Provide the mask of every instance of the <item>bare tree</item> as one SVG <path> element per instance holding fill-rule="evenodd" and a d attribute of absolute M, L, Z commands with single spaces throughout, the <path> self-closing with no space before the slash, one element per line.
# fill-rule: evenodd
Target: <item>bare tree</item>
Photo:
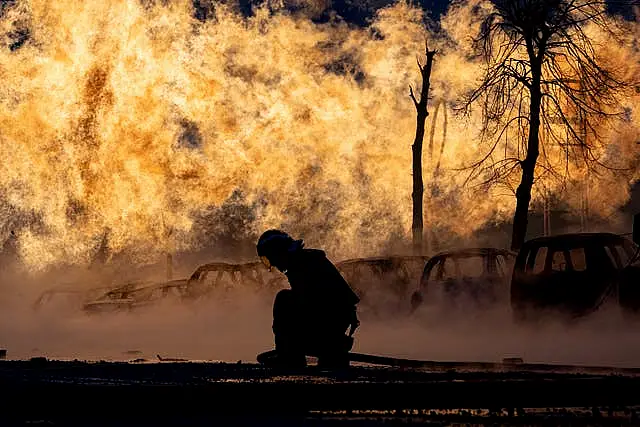
<path fill-rule="evenodd" d="M 480 33 L 474 41 L 475 52 L 483 60 L 484 70 L 481 84 L 465 99 L 464 110 L 469 112 L 473 104 L 479 104 L 483 114 L 483 138 L 489 140 L 489 151 L 477 162 L 471 166 L 470 178 L 481 178 L 486 183 L 504 180 L 521 170 L 520 182 L 515 191 L 516 205 L 513 221 L 511 248 L 518 251 L 524 241 L 527 229 L 529 207 L 537 167 L 542 173 L 562 178 L 562 172 L 550 160 L 551 152 L 557 153 L 559 148 L 567 162 L 579 160 L 586 168 L 602 164 L 594 148 L 601 139 L 599 132 L 601 123 L 620 114 L 619 102 L 629 85 L 619 77 L 621 71 L 602 58 L 593 39 L 588 33 L 590 27 L 613 39 L 621 38 L 623 23 L 606 15 L 606 1 L 578 0 L 492 0 L 493 9 L 482 17 Z M 547 137 L 541 145 L 540 132 L 542 127 Z"/>
<path fill-rule="evenodd" d="M 426 62 L 423 66 L 419 60 L 417 61 L 422 80 L 422 86 L 420 94 L 420 100 L 417 100 L 412 87 L 410 85 L 410 96 L 415 106 L 417 113 L 417 117 L 415 138 L 412 147 L 413 163 L 412 161 L 413 175 L 413 190 L 412 194 L 413 206 L 412 236 L 413 250 L 415 254 L 422 254 L 423 250 L 423 197 L 424 189 L 422 167 L 422 160 L 423 142 L 425 131 L 425 123 L 429 114 L 428 109 L 428 99 L 430 84 L 430 78 L 434 57 L 437 51 L 428 49 L 427 44 L 425 48 Z"/>

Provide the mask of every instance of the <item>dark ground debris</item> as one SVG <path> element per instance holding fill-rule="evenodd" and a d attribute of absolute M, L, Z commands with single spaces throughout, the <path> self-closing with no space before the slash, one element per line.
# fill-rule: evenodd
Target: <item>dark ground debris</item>
<path fill-rule="evenodd" d="M 240 426 L 333 426 L 422 424 L 427 425 L 614 425 L 639 425 L 634 407 L 640 406 L 640 376 L 634 375 L 511 371 L 507 372 L 467 371 L 462 369 L 446 371 L 410 368 L 353 367 L 345 372 L 320 371 L 314 366 L 295 372 L 275 371 L 256 364 L 236 363 L 163 362 L 159 363 L 71 362 L 53 361 L 40 358 L 30 361 L 0 361 L 0 425 L 105 426 L 200 426 L 211 425 Z"/>

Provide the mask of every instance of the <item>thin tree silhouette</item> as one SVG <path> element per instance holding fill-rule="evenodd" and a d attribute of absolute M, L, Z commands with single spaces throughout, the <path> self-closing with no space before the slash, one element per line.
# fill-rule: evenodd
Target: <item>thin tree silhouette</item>
<path fill-rule="evenodd" d="M 595 149 L 602 140 L 601 124 L 622 114 L 619 102 L 632 85 L 621 77 L 622 69 L 602 59 L 597 45 L 588 33 L 590 26 L 613 40 L 621 40 L 625 32 L 625 23 L 606 15 L 606 1 L 572 0 L 492 0 L 493 9 L 483 15 L 479 35 L 474 40 L 474 52 L 483 62 L 482 82 L 464 99 L 461 110 L 469 114 L 473 106 L 479 104 L 483 119 L 482 139 L 489 142 L 489 149 L 478 161 L 469 166 L 469 180 L 480 178 L 483 183 L 505 182 L 520 170 L 520 182 L 515 191 L 516 203 L 510 248 L 518 251 L 525 239 L 528 222 L 528 211 L 537 171 L 563 180 L 569 169 L 568 162 L 578 162 L 586 168 L 604 165 Z M 551 159 L 559 147 L 567 163 L 565 171 L 559 170 Z M 540 128 L 546 129 L 547 140 L 541 143 Z"/>
<path fill-rule="evenodd" d="M 430 79 L 433 62 L 436 51 L 427 49 L 429 48 L 425 41 L 425 51 L 426 61 L 424 65 L 417 59 L 417 64 L 421 74 L 422 86 L 420 93 L 420 100 L 416 99 L 412 85 L 409 87 L 410 91 L 410 96 L 413 102 L 417 112 L 416 121 L 416 131 L 412 151 L 413 186 L 412 197 L 413 204 L 412 227 L 412 236 L 413 252 L 416 254 L 423 254 L 423 230 L 424 226 L 423 219 L 423 201 L 424 189 L 422 163 L 423 143 L 425 131 L 425 124 L 426 120 L 429 115 L 428 108 L 428 100 L 430 84 Z"/>

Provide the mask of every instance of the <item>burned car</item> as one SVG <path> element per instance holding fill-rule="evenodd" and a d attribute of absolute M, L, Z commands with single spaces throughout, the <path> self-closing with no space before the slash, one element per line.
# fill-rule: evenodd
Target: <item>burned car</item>
<path fill-rule="evenodd" d="M 179 299 L 183 296 L 187 280 L 179 279 L 170 281 L 157 283 L 140 281 L 128 283 L 108 290 L 97 297 L 84 302 L 82 306 L 85 312 L 92 313 L 128 310 L 132 310 L 151 305 L 161 300 L 171 297 Z"/>
<path fill-rule="evenodd" d="M 84 304 L 85 311 L 105 311 L 123 309 L 129 310 L 146 306 L 155 303 L 160 300 L 172 297 L 184 302 L 200 299 L 210 296 L 219 296 L 232 290 L 249 289 L 253 292 L 266 292 L 273 284 L 273 280 L 261 262 L 252 262 L 235 264 L 231 263 L 217 262 L 200 265 L 189 278 L 157 283 L 134 282 L 111 289 L 98 298 Z"/>
<path fill-rule="evenodd" d="M 538 320 L 550 312 L 566 319 L 574 319 L 583 317 L 595 311 L 607 300 L 614 301 L 628 314 L 637 312 L 640 307 L 640 263 L 638 263 L 638 246 L 630 240 L 620 235 L 609 233 L 574 233 L 533 239 L 525 242 L 516 259 L 511 284 L 511 307 L 516 321 Z"/>
<path fill-rule="evenodd" d="M 420 280 L 419 287 L 411 296 L 411 310 L 415 311 L 419 306 L 430 305 L 448 310 L 454 308 L 488 308 L 500 303 L 508 304 L 509 290 L 509 283 L 512 267 L 516 256 L 514 252 L 502 249 L 486 247 L 464 249 L 442 252 L 434 256 L 426 263 Z"/>
<path fill-rule="evenodd" d="M 34 304 L 34 309 L 39 309 L 46 304 L 64 302 L 81 308 L 88 313 L 95 313 L 136 309 L 154 304 L 162 300 L 173 298 L 179 301 L 192 301 L 212 295 L 219 295 L 234 289 L 248 289 L 254 292 L 262 292 L 270 295 L 274 294 L 280 284 L 275 274 L 268 272 L 261 262 L 252 262 L 235 264 L 218 262 L 199 266 L 189 278 L 156 282 L 152 281 L 131 281 L 120 285 L 88 289 L 83 289 L 76 287 L 60 287 L 43 292 Z"/>
<path fill-rule="evenodd" d="M 269 272 L 260 261 L 236 264 L 219 262 L 206 264 L 198 267 L 188 280 L 185 289 L 185 298 L 200 298 L 214 291 L 228 291 L 234 289 L 250 289 L 257 292 L 265 292 L 270 293 L 282 286 L 280 276 Z"/>
<path fill-rule="evenodd" d="M 359 306 L 359 312 L 371 314 L 381 314 L 389 311 L 393 312 L 404 311 L 404 304 L 414 285 L 417 281 L 429 257 L 425 256 L 392 256 L 386 257 L 358 258 L 339 262 L 335 265 L 361 299 Z"/>
<path fill-rule="evenodd" d="M 65 308 L 81 306 L 88 300 L 98 298 L 110 289 L 102 287 L 87 289 L 83 289 L 70 285 L 62 285 L 42 292 L 34 302 L 32 306 L 33 310 L 39 310 L 44 307 Z"/>

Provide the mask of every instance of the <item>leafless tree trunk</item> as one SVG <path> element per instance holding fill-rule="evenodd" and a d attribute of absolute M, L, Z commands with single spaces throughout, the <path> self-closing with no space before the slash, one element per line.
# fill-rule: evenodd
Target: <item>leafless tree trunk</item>
<path fill-rule="evenodd" d="M 430 77 L 434 58 L 436 50 L 429 50 L 427 45 L 425 49 L 426 57 L 426 64 L 422 65 L 418 59 L 418 66 L 420 70 L 422 79 L 422 86 L 420 96 L 420 100 L 417 100 L 412 87 L 410 85 L 410 96 L 413 101 L 417 111 L 416 132 L 414 142 L 412 146 L 413 162 L 412 161 L 413 175 L 413 190 L 412 194 L 413 204 L 412 239 L 414 254 L 422 254 L 423 250 L 423 202 L 424 188 L 422 170 L 422 160 L 423 142 L 425 131 L 425 123 L 429 114 L 428 109 L 428 97 L 430 85 Z"/>
<path fill-rule="evenodd" d="M 480 85 L 465 101 L 465 111 L 474 103 L 479 103 L 484 117 L 483 137 L 493 138 L 489 152 L 469 168 L 473 171 L 468 179 L 480 177 L 484 186 L 503 181 L 508 187 L 514 174 L 520 169 L 520 182 L 515 192 L 516 206 L 513 221 L 511 248 L 516 251 L 520 249 L 526 238 L 529 207 L 537 170 L 555 178 L 565 178 L 548 155 L 545 147 L 563 147 L 565 162 L 584 162 L 587 169 L 593 166 L 605 166 L 594 149 L 600 140 L 598 125 L 608 120 L 620 116 L 620 99 L 632 85 L 622 79 L 623 73 L 602 59 L 586 31 L 587 24 L 594 24 L 614 40 L 623 41 L 618 35 L 626 29 L 618 21 L 607 18 L 605 1 L 584 0 L 492 0 L 493 10 L 483 18 L 479 36 L 476 40 L 476 49 L 485 66 L 484 76 Z M 567 135 L 558 134 L 551 123 L 562 124 Z M 571 116 L 583 117 L 581 129 L 577 128 Z M 540 140 L 540 126 L 547 131 L 543 146 Z M 592 135 L 588 142 L 586 134 Z"/>
<path fill-rule="evenodd" d="M 532 83 L 530 87 L 529 128 L 529 132 L 527 144 L 526 157 L 521 163 L 522 175 L 521 181 L 516 191 L 516 206 L 514 217 L 512 232 L 511 249 L 515 251 L 519 250 L 525 240 L 528 223 L 528 214 L 532 188 L 533 188 L 535 168 L 539 154 L 539 136 L 542 93 L 540 89 L 541 77 L 541 58 L 534 52 L 533 47 L 528 45 L 527 48 L 531 65 Z"/>

